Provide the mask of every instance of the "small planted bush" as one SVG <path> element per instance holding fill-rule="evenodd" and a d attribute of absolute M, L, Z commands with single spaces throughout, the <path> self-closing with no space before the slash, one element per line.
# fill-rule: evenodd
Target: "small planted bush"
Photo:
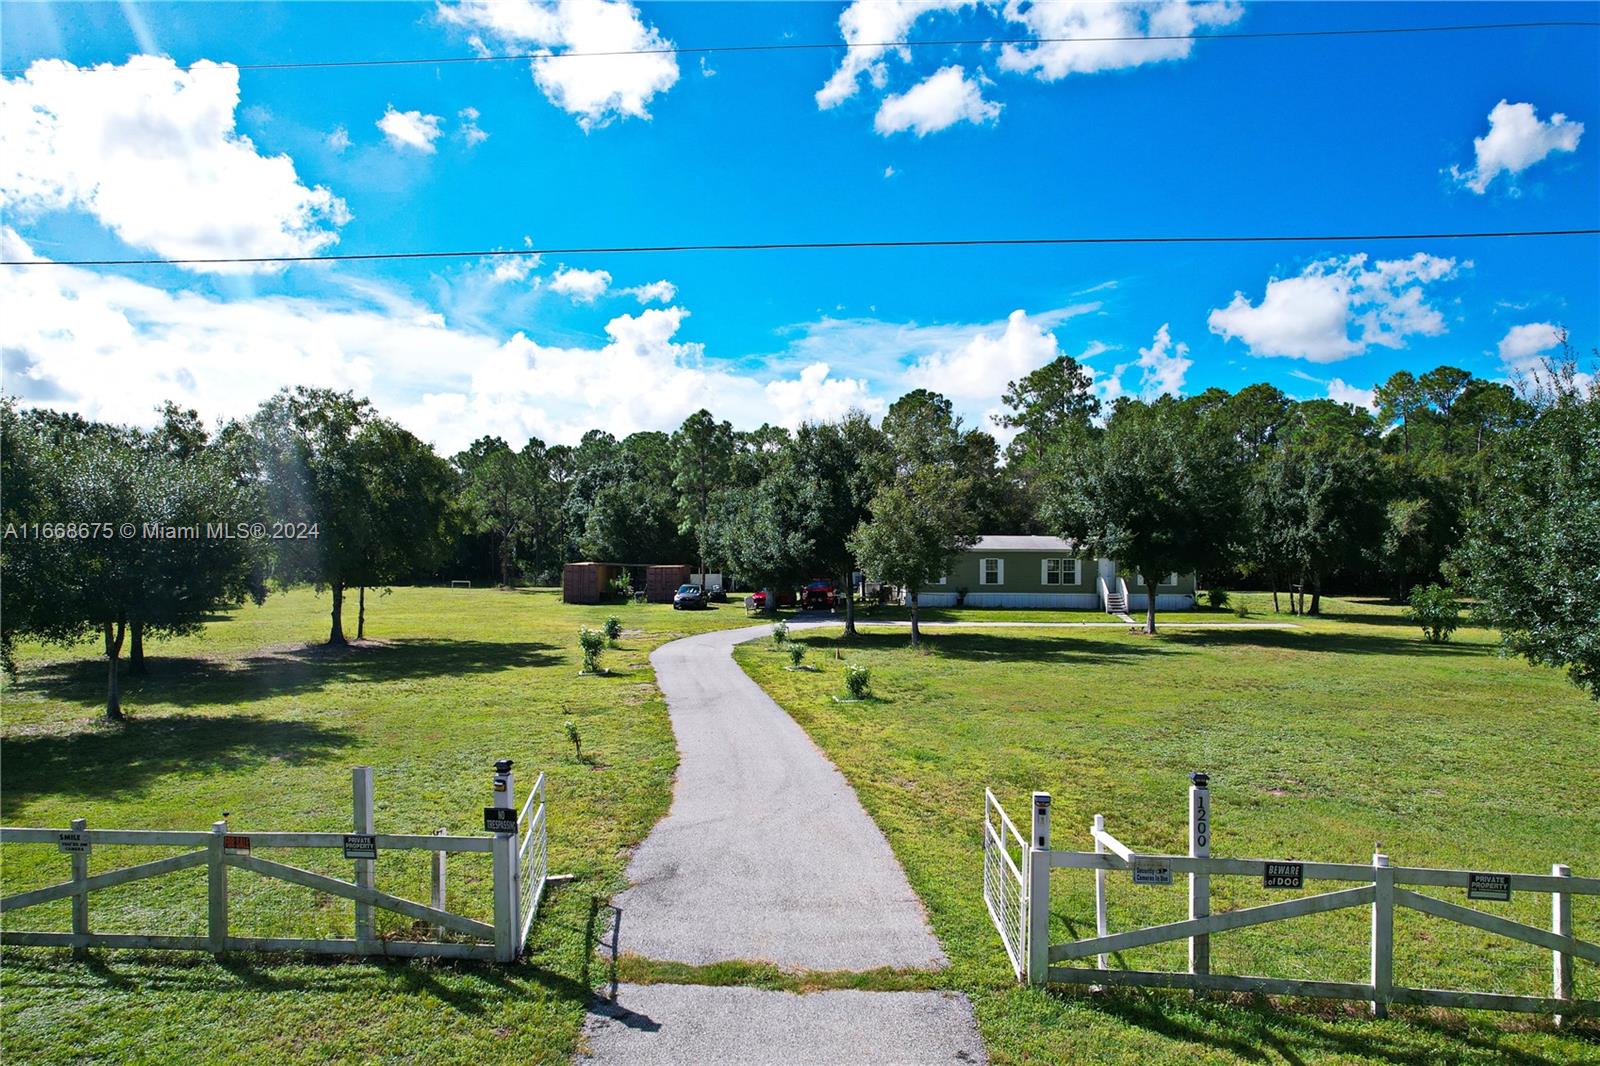
<path fill-rule="evenodd" d="M 865 665 L 850 663 L 844 666 L 844 678 L 846 689 L 852 699 L 866 699 L 870 694 L 870 669 Z"/>
<path fill-rule="evenodd" d="M 806 654 L 806 646 L 797 642 L 792 642 L 787 645 L 786 650 L 791 664 L 791 668 L 796 670 L 800 669 Z"/>
<path fill-rule="evenodd" d="M 1246 602 L 1241 599 L 1234 606 L 1233 611 L 1236 616 L 1242 619 L 1250 616 L 1250 610 Z"/>
<path fill-rule="evenodd" d="M 623 626 L 619 617 L 613 615 L 606 618 L 603 629 L 608 642 L 614 647 L 622 633 Z"/>
<path fill-rule="evenodd" d="M 786 643 L 788 635 L 788 628 L 785 622 L 781 620 L 772 625 L 772 636 L 775 646 L 781 647 Z"/>
<path fill-rule="evenodd" d="M 1454 590 L 1446 585 L 1431 584 L 1413 589 L 1409 601 L 1407 616 L 1421 628 L 1426 639 L 1432 643 L 1443 643 L 1448 641 L 1459 624 L 1460 610 Z"/>
<path fill-rule="evenodd" d="M 574 721 L 569 719 L 564 722 L 564 729 L 566 737 L 574 746 L 576 759 L 581 763 L 583 759 L 581 745 L 581 735 Z"/>
<path fill-rule="evenodd" d="M 582 672 L 586 674 L 595 674 L 600 672 L 600 655 L 606 643 L 605 632 L 584 626 L 579 629 L 579 642 L 583 658 Z"/>
<path fill-rule="evenodd" d="M 1226 609 L 1230 602 L 1230 596 L 1226 590 L 1213 588 L 1207 590 L 1206 595 L 1208 604 L 1211 608 L 1219 610 Z"/>

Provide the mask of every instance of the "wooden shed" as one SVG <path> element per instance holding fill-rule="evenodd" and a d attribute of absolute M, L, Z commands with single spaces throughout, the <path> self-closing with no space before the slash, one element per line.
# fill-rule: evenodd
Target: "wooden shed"
<path fill-rule="evenodd" d="M 621 568 L 613 564 L 580 562 L 565 564 L 562 575 L 562 602 L 578 604 L 599 604 L 606 595 L 611 582 Z"/>
<path fill-rule="evenodd" d="M 647 568 L 645 592 L 647 601 L 655 603 L 671 603 L 677 588 L 688 581 L 690 570 L 689 565 L 652 565 Z"/>

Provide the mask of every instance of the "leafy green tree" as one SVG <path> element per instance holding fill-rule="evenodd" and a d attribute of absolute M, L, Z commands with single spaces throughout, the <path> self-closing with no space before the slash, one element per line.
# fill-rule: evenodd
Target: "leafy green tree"
<path fill-rule="evenodd" d="M 905 589 L 911 616 L 911 643 L 920 644 L 918 600 L 920 588 L 947 573 L 952 560 L 975 541 L 979 519 L 972 506 L 971 447 L 948 398 L 921 388 L 903 396 L 890 407 L 881 423 L 885 447 L 869 463 L 872 480 L 880 485 L 869 504 L 870 518 L 857 525 L 846 544 L 868 574 Z"/>
<path fill-rule="evenodd" d="M 1416 415 L 1425 409 L 1426 400 L 1416 377 L 1408 371 L 1398 371 L 1375 389 L 1375 399 L 1379 409 L 1379 417 L 1386 430 L 1398 425 L 1403 451 L 1409 454 L 1411 443 L 1411 432 Z"/>
<path fill-rule="evenodd" d="M 329 645 L 345 645 L 343 614 L 345 591 L 389 582 L 426 568 L 439 557 L 452 480 L 448 466 L 425 444 L 395 424 L 379 418 L 368 401 L 347 392 L 302 387 L 280 392 L 263 404 L 251 421 L 271 519 L 316 526 L 316 536 L 276 541 L 275 577 L 281 585 L 307 580 L 331 592 Z"/>
<path fill-rule="evenodd" d="M 228 468 L 203 452 L 183 458 L 139 445 L 138 433 L 89 427 L 74 432 L 63 423 L 17 415 L 8 404 L 3 413 L 7 520 L 40 521 L 93 532 L 37 537 L 7 535 L 1 564 L 5 579 L 4 642 L 8 650 L 19 634 L 50 643 L 71 644 L 97 634 L 103 643 L 107 666 L 107 717 L 122 718 L 120 659 L 131 625 L 139 623 L 148 634 L 194 633 L 213 611 L 238 603 L 246 593 L 261 591 L 253 581 L 248 540 L 214 535 L 209 527 L 249 520 L 249 498 Z M 10 510 L 17 505 L 34 509 L 32 517 Z"/>
<path fill-rule="evenodd" d="M 549 514 L 543 443 L 533 438 L 519 451 L 513 451 L 501 437 L 484 436 L 452 460 L 462 480 L 461 500 L 470 528 L 494 536 L 501 587 L 510 587 L 512 570 L 521 549 L 533 540 Z"/>
<path fill-rule="evenodd" d="M 1018 431 L 1012 442 L 1012 461 L 1036 462 L 1067 433 L 1087 431 L 1102 406 L 1093 392 L 1091 373 L 1070 356 L 1061 355 L 1021 378 L 1008 383 L 1001 401 L 1007 410 L 993 417 L 997 425 Z"/>
<path fill-rule="evenodd" d="M 1342 568 L 1355 567 L 1376 554 L 1385 519 L 1381 470 L 1375 450 L 1365 438 L 1349 432 L 1347 423 L 1321 408 L 1328 400 L 1297 404 L 1284 423 L 1282 441 L 1254 468 L 1247 512 L 1251 526 L 1244 539 L 1255 541 L 1255 560 L 1271 579 L 1276 608 L 1279 583 L 1291 584 L 1291 612 L 1319 614 L 1323 580 Z M 1308 590 L 1312 597 L 1309 610 L 1304 602 Z"/>
<path fill-rule="evenodd" d="M 692 539 L 697 549 L 700 575 L 708 573 L 708 548 L 711 542 L 707 527 L 714 497 L 728 488 L 732 477 L 735 448 L 734 432 L 728 422 L 717 422 L 707 410 L 701 409 L 688 417 L 672 438 L 673 487 L 677 493 L 678 533 Z"/>
<path fill-rule="evenodd" d="M 1457 559 L 1468 593 L 1477 599 L 1476 616 L 1499 630 L 1508 647 L 1535 663 L 1565 667 L 1572 680 L 1600 700 L 1600 383 L 1580 380 L 1570 350 L 1530 397 L 1537 415 L 1530 424 L 1507 431 L 1493 452 L 1483 497 L 1471 516 L 1469 533 Z"/>
<path fill-rule="evenodd" d="M 356 435 L 357 459 L 365 473 L 364 490 L 367 496 L 367 534 L 351 578 L 359 590 L 357 638 L 364 638 L 366 588 L 406 581 L 431 574 L 445 555 L 451 530 L 450 501 L 455 479 L 449 464 L 435 453 L 431 446 L 391 421 L 375 417 Z"/>
<path fill-rule="evenodd" d="M 851 532 L 870 517 L 870 504 L 877 486 L 871 473 L 885 447 L 884 438 L 861 411 L 852 411 L 839 421 L 802 424 L 775 475 L 777 490 L 791 498 L 791 510 L 805 544 L 805 565 L 814 572 L 833 576 L 845 593 L 845 636 L 855 638 L 853 575 L 859 563 L 849 541 Z"/>
<path fill-rule="evenodd" d="M 921 639 L 918 605 L 919 589 L 947 573 L 952 560 L 976 540 L 975 520 L 964 500 L 968 486 L 959 480 L 952 481 L 950 472 L 929 466 L 912 470 L 878 491 L 871 503 L 871 519 L 859 525 L 848 541 L 864 570 L 882 581 L 905 588 L 910 612 L 912 646 L 917 646 Z"/>
<path fill-rule="evenodd" d="M 1472 379 L 1472 375 L 1465 370 L 1448 366 L 1441 366 L 1425 373 L 1418 378 L 1417 387 L 1428 404 L 1437 412 L 1441 429 L 1442 450 L 1447 454 L 1453 453 L 1456 422 L 1456 406 Z"/>
<path fill-rule="evenodd" d="M 1408 602 L 1407 617 L 1420 627 L 1427 641 L 1436 644 L 1448 642 L 1459 624 L 1460 608 L 1453 588 L 1436 584 L 1430 584 L 1413 589 Z"/>
<path fill-rule="evenodd" d="M 1087 552 L 1114 559 L 1143 576 L 1147 596 L 1146 633 L 1156 633 L 1156 588 L 1162 574 L 1203 570 L 1223 563 L 1238 532 L 1243 463 L 1232 426 L 1223 415 L 1165 396 L 1150 404 L 1124 399 L 1117 404 L 1103 434 L 1089 447 L 1066 450 L 1061 456 L 1045 513 L 1055 529 Z"/>

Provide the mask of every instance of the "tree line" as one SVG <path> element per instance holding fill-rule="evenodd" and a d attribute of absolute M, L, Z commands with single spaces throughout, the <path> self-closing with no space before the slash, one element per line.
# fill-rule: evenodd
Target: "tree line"
<path fill-rule="evenodd" d="M 1520 390 L 1446 366 L 1418 375 L 1400 371 L 1376 390 L 1376 412 L 1327 399 L 1295 400 L 1270 384 L 1102 406 L 1086 369 L 1066 355 L 1007 385 L 995 427 L 966 424 L 946 397 L 922 388 L 899 398 L 876 424 L 860 411 L 790 430 L 768 425 L 745 432 L 701 409 L 672 432 L 588 433 L 574 446 L 486 436 L 448 458 L 350 393 L 300 387 L 271 396 L 251 417 L 207 429 L 195 412 L 166 405 L 154 430 L 109 426 L 55 411 L 0 405 L 4 527 L 0 637 L 8 669 L 15 640 L 101 641 L 108 664 L 108 715 L 119 715 L 118 668 L 126 640 L 131 672 L 143 671 L 144 641 L 195 631 L 216 611 L 306 582 L 330 593 L 330 644 L 345 644 L 347 595 L 356 595 L 356 637 L 364 636 L 367 588 L 457 577 L 502 584 L 554 581 L 565 561 L 688 562 L 762 587 L 832 576 L 846 592 L 846 635 L 855 634 L 851 575 L 858 571 L 908 591 L 913 643 L 920 639 L 915 591 L 946 573 L 954 557 L 985 532 L 1058 534 L 1143 576 L 1149 595 L 1145 629 L 1155 632 L 1154 583 L 1167 572 L 1199 572 L 1205 585 L 1268 589 L 1278 610 L 1319 614 L 1323 590 L 1383 591 L 1400 598 L 1418 585 L 1452 581 L 1477 598 L 1485 618 L 1531 659 L 1570 665 L 1581 684 L 1596 685 L 1600 613 L 1600 491 L 1595 470 L 1597 399 L 1569 353 Z M 249 537 L 120 536 L 123 522 L 144 530 L 261 527 Z M 1003 449 L 991 427 L 1011 435 Z"/>

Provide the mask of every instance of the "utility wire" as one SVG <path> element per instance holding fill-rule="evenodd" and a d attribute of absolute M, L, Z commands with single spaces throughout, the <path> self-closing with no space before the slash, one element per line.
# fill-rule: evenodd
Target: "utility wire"
<path fill-rule="evenodd" d="M 788 42 L 710 46 L 666 46 L 650 49 L 558 52 L 545 50 L 531 52 L 442 57 L 254 63 L 232 63 L 240 71 L 265 71 L 487 63 L 518 61 L 660 55 L 709 55 L 713 54 L 1004 45 L 1032 45 L 1062 43 L 1114 43 L 1311 38 L 1395 35 L 1529 29 L 1600 28 L 1600 21 L 1564 20 L 1550 21 L 1287 31 L 1254 31 L 1193 34 L 932 39 L 877 42 Z M 25 74 L 22 68 L 0 70 L 6 76 Z"/>
<path fill-rule="evenodd" d="M 555 255 L 829 250 L 1107 245 L 1192 245 L 1270 243 L 1331 243 L 1592 236 L 1600 236 L 1600 228 L 1509 231 L 1286 235 L 1196 235 L 880 240 L 555 247 L 541 248 L 453 250 L 241 257 L 92 259 L 60 260 L 0 260 L 0 266 L 119 266 L 251 264 L 476 258 Z"/>

